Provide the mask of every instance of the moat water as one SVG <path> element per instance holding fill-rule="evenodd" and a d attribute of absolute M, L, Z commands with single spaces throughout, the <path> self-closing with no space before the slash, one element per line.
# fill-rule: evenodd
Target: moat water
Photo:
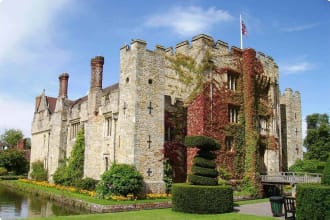
<path fill-rule="evenodd" d="M 72 215 L 85 214 L 88 212 L 84 210 L 78 210 L 72 207 L 64 206 L 56 202 L 41 198 L 31 194 L 13 190 L 1 185 L 0 186 L 0 220 L 7 220 L 27 218 L 32 219 L 30 218 L 42 217 L 57 216 Z"/>

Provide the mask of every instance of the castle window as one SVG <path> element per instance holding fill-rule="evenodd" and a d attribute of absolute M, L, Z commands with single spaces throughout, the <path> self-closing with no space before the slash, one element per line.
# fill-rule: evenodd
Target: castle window
<path fill-rule="evenodd" d="M 260 117 L 259 122 L 259 132 L 262 134 L 267 134 L 268 128 L 268 123 L 267 118 L 263 117 Z"/>
<path fill-rule="evenodd" d="M 228 135 L 225 139 L 225 141 L 226 151 L 231 152 L 233 151 L 233 137 L 229 136 Z"/>
<path fill-rule="evenodd" d="M 237 87 L 237 81 L 238 77 L 235 75 L 231 73 L 228 73 L 227 76 L 227 85 L 228 89 L 235 91 L 236 91 Z"/>
<path fill-rule="evenodd" d="M 130 82 L 129 81 L 129 77 L 126 78 L 126 83 Z"/>
<path fill-rule="evenodd" d="M 149 83 L 150 85 L 153 83 L 152 79 L 149 79 L 148 81 L 148 85 Z"/>
<path fill-rule="evenodd" d="M 74 139 L 76 136 L 79 130 L 79 128 L 80 122 L 76 122 L 71 124 L 70 135 L 70 139 Z"/>
<path fill-rule="evenodd" d="M 239 107 L 235 106 L 229 106 L 228 109 L 228 114 L 229 122 L 232 123 L 238 123 L 238 117 L 239 111 Z"/>
<path fill-rule="evenodd" d="M 111 136 L 112 124 L 112 118 L 110 117 L 106 117 L 105 120 L 105 131 L 104 133 L 106 137 Z"/>
<path fill-rule="evenodd" d="M 108 171 L 109 165 L 109 159 L 106 155 L 105 160 L 105 170 Z"/>

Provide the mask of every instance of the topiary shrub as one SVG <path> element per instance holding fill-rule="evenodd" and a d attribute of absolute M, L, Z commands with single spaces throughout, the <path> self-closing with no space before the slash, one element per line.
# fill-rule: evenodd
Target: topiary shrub
<path fill-rule="evenodd" d="M 143 179 L 142 175 L 138 172 L 134 166 L 126 164 L 113 164 L 109 170 L 102 174 L 101 180 L 97 186 L 96 189 L 97 194 L 101 197 L 109 196 L 114 195 L 119 195 L 126 196 L 129 194 L 137 195 L 141 191 L 143 184 Z"/>
<path fill-rule="evenodd" d="M 296 220 L 316 220 L 320 219 L 325 220 L 330 219 L 330 185 L 312 184 L 297 184 L 296 195 Z"/>
<path fill-rule="evenodd" d="M 3 167 L 0 167 L 0 176 L 7 175 L 8 173 L 7 169 Z"/>
<path fill-rule="evenodd" d="M 199 150 L 197 154 L 193 160 L 192 173 L 188 175 L 188 182 L 191 184 L 175 184 L 172 188 L 172 210 L 177 211 L 193 213 L 220 213 L 231 212 L 233 209 L 233 191 L 231 186 L 223 186 L 225 185 L 218 186 L 218 172 L 216 169 L 216 164 L 214 160 L 216 157 L 213 151 L 217 150 L 221 147 L 214 139 L 202 136 L 187 136 L 185 139 L 185 145 L 188 147 L 197 147 Z"/>
<path fill-rule="evenodd" d="M 48 177 L 48 173 L 46 169 L 44 167 L 43 163 L 44 162 L 38 161 L 31 163 L 31 169 L 32 167 L 31 175 L 30 173 L 32 179 L 38 181 L 46 181 Z"/>
<path fill-rule="evenodd" d="M 184 184 L 173 184 L 172 189 L 172 210 L 176 211 L 192 213 L 201 213 L 199 214 L 208 213 L 224 213 L 233 211 L 233 191 L 231 186 L 203 186 Z"/>
<path fill-rule="evenodd" d="M 216 169 L 216 165 L 214 161 L 215 157 L 214 153 L 212 151 L 219 149 L 220 145 L 213 139 L 208 137 L 202 136 L 187 136 L 185 139 L 185 145 L 189 147 L 195 147 L 199 148 L 198 155 L 193 159 L 192 174 L 188 174 L 188 182 L 197 185 L 217 185 L 218 183 L 217 177 L 218 173 Z"/>

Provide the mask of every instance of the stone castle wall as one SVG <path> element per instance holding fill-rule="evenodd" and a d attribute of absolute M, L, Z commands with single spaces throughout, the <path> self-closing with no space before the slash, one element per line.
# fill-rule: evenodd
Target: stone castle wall
<path fill-rule="evenodd" d="M 283 149 L 283 153 L 286 159 L 287 163 L 285 167 L 287 169 L 294 164 L 297 159 L 303 159 L 302 126 L 301 101 L 301 97 L 299 92 L 294 92 L 290 89 L 286 89 L 282 95 L 280 99 L 281 103 L 282 121 L 283 140 L 282 141 Z"/>
<path fill-rule="evenodd" d="M 126 45 L 120 49 L 120 74 L 119 83 L 103 89 L 102 80 L 104 57 L 96 57 L 91 60 L 91 78 L 89 95 L 74 101 L 70 101 L 67 96 L 67 88 L 68 74 L 61 74 L 59 94 L 54 112 L 47 111 L 47 104 L 43 104 L 42 100 L 37 100 L 44 109 L 40 108 L 35 113 L 33 122 L 31 162 L 38 160 L 45 161 L 50 175 L 55 172 L 61 161 L 70 155 L 75 139 L 73 134 L 75 126 L 85 127 L 85 155 L 84 176 L 99 179 L 101 175 L 113 162 L 134 164 L 144 177 L 146 184 L 146 191 L 155 192 L 162 192 L 164 188 L 163 177 L 162 150 L 164 145 L 165 127 L 165 97 L 169 97 L 172 107 L 177 103 L 186 100 L 194 89 L 193 85 L 197 83 L 197 77 L 193 75 L 190 84 L 182 83 L 177 72 L 171 66 L 172 59 L 179 54 L 191 57 L 199 64 L 205 61 L 205 57 L 213 58 L 207 61 L 212 62 L 220 69 L 229 68 L 234 71 L 241 72 L 240 59 L 238 55 L 240 49 L 234 47 L 229 49 L 228 44 L 222 41 L 214 41 L 212 37 L 205 35 L 197 35 L 191 42 L 185 41 L 176 45 L 175 51 L 171 48 L 166 49 L 158 44 L 154 50 L 147 50 L 145 40 L 133 40 L 130 45 Z M 268 124 L 269 134 L 275 137 L 276 141 L 280 144 L 280 125 L 278 73 L 278 67 L 271 57 L 258 53 L 257 58 L 262 64 L 264 71 L 265 80 L 270 82 L 267 98 L 273 107 L 273 114 Z M 270 149 L 264 159 L 274 170 L 278 163 L 274 158 L 280 158 L 280 148 L 276 150 Z M 215 74 L 213 80 L 217 82 L 218 89 L 227 82 L 227 74 Z M 203 73 L 204 81 L 210 80 L 212 70 L 205 69 Z M 105 132 L 110 128 L 111 133 Z M 260 83 L 264 80 L 259 78 Z M 294 106 L 298 110 L 299 106 Z"/>

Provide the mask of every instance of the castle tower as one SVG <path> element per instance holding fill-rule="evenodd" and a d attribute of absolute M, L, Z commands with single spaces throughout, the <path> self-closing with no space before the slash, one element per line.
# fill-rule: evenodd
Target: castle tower
<path fill-rule="evenodd" d="M 163 48 L 159 47 L 154 51 L 150 51 L 146 49 L 146 42 L 139 40 L 133 40 L 130 46 L 124 46 L 120 51 L 120 74 L 119 89 L 120 87 L 118 130 L 118 143 L 116 147 L 116 161 L 120 163 L 124 163 L 134 164 L 139 171 L 144 177 L 147 192 L 164 192 L 164 184 L 162 180 L 163 175 L 162 152 L 164 141 L 164 70 L 165 68 L 163 54 L 165 52 Z"/>
<path fill-rule="evenodd" d="M 294 92 L 290 89 L 286 89 L 284 93 L 280 98 L 281 108 L 282 139 L 284 168 L 286 170 L 295 163 L 296 159 L 303 159 L 302 138 L 302 126 L 301 103 L 301 97 L 299 92 Z"/>

